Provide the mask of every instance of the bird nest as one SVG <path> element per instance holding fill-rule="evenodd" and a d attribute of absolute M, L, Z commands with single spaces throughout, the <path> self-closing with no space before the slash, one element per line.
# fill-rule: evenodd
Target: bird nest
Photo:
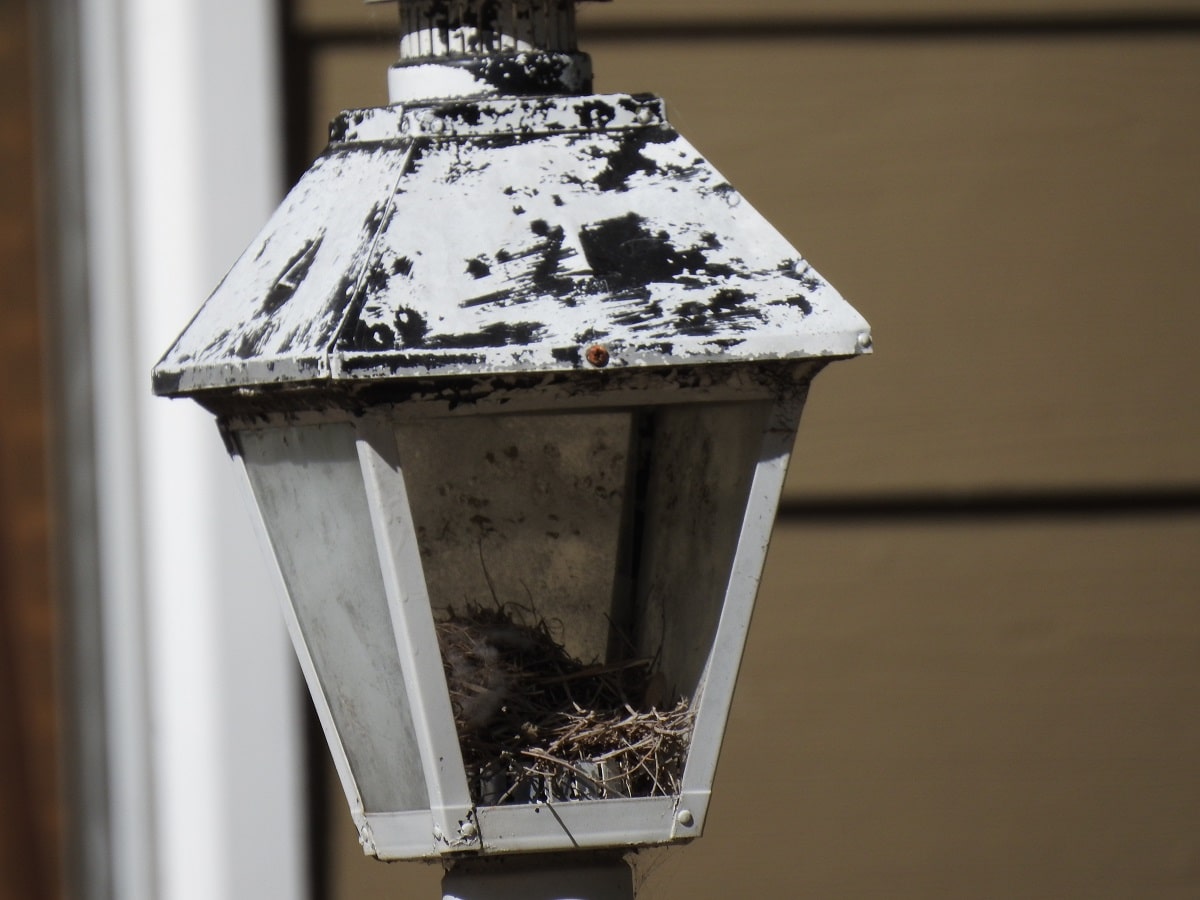
<path fill-rule="evenodd" d="M 481 805 L 677 795 L 693 722 L 690 701 L 681 697 L 664 709 L 658 708 L 664 681 L 648 659 L 590 665 L 573 658 L 556 639 L 543 619 L 528 626 L 509 610 L 471 607 L 462 612 L 451 611 L 437 623 L 438 637 L 470 788 L 474 801 Z"/>

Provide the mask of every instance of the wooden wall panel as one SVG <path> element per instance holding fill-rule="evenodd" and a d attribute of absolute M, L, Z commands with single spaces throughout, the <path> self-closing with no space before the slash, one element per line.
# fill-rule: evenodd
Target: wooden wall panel
<path fill-rule="evenodd" d="M 778 526 L 721 762 L 707 834 L 691 847 L 644 855 L 639 862 L 644 900 L 678 897 L 707 900 L 730 897 L 935 898 L 1193 898 L 1200 879 L 1200 716 L 1200 556 L 1200 519 L 1163 517 L 1155 520 L 979 523 L 973 527 L 892 525 Z M 333 900 L 364 896 L 429 896 L 441 872 L 412 863 L 387 866 L 362 858 L 341 796 L 331 799 L 337 845 Z"/>
<path fill-rule="evenodd" d="M 927 524 L 778 527 L 717 781 L 710 831 L 699 845 L 666 858 L 644 897 L 772 896 L 933 898 L 1190 897 L 1200 883 L 1200 718 L 1192 714 L 1200 699 L 1200 519 L 977 523 L 973 527 Z"/>
<path fill-rule="evenodd" d="M 1191 346 L 1200 324 L 1193 286 L 1200 281 L 1200 180 L 1193 176 L 1200 138 L 1200 35 L 1138 40 L 793 43 L 785 40 L 707 44 L 600 44 L 593 48 L 601 90 L 651 90 L 668 98 L 673 120 L 874 324 L 876 356 L 832 367 L 815 385 L 790 483 L 793 493 L 814 494 L 1046 487 L 1200 484 L 1200 357 Z M 391 51 L 339 48 L 321 54 L 315 101 L 320 123 L 342 106 L 386 102 L 383 76 Z M 313 151 L 323 141 L 324 125 L 314 128 Z"/>
<path fill-rule="evenodd" d="M 1200 37 L 1145 40 L 757 43 L 596 48 L 602 90 L 631 85 L 666 95 L 678 125 L 873 323 L 877 355 L 831 369 L 816 385 L 791 486 L 804 493 L 1187 482 L 1200 481 L 1200 406 L 1188 388 L 1200 383 L 1200 361 L 1188 348 L 1200 311 L 1192 299 L 1200 268 L 1192 237 L 1200 231 L 1200 181 L 1192 175 L 1200 148 Z"/>

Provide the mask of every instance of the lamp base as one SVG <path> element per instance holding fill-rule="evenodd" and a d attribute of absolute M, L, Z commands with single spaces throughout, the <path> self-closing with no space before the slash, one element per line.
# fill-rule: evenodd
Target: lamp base
<path fill-rule="evenodd" d="M 515 856 L 487 859 L 473 859 L 456 862 L 443 879 L 443 900 L 634 900 L 633 871 L 623 857 L 609 853 L 566 853 L 544 856 Z"/>

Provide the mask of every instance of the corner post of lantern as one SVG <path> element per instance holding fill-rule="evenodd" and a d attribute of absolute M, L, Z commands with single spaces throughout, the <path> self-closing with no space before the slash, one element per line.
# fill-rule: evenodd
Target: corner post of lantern
<path fill-rule="evenodd" d="M 390 614 L 408 695 L 411 700 L 415 721 L 425 724 L 416 733 L 433 815 L 433 836 L 436 841 L 472 843 L 477 834 L 469 792 L 463 774 L 464 766 L 438 650 L 438 637 L 419 557 L 417 536 L 397 448 L 396 435 L 385 418 L 375 415 L 363 420 L 357 444 Z M 432 666 L 423 664 L 427 656 L 436 660 Z"/>
<path fill-rule="evenodd" d="M 870 352 L 869 327 L 826 280 L 669 124 L 662 101 L 646 94 L 592 94 L 590 60 L 576 48 L 571 0 L 400 0 L 400 59 L 388 72 L 391 106 L 343 112 L 331 125 L 331 141 L 153 371 L 158 395 L 193 398 L 214 414 L 254 500 L 261 538 L 276 562 L 280 601 L 364 850 L 379 859 L 441 861 L 446 899 L 627 900 L 634 892 L 626 855 L 642 847 L 686 843 L 701 835 L 772 526 L 802 409 L 812 380 L 829 362 Z"/>

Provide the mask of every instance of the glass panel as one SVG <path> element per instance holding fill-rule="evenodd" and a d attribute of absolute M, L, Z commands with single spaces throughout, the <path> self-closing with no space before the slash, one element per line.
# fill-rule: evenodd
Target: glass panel
<path fill-rule="evenodd" d="M 285 581 L 319 684 L 309 688 L 321 692 L 331 713 L 367 812 L 392 812 L 428 809 L 428 798 L 381 575 L 352 425 L 333 424 L 244 431 L 237 435 L 252 486 Z"/>
<path fill-rule="evenodd" d="M 474 416 L 401 425 L 398 431 L 399 450 L 432 604 L 441 615 L 462 614 L 471 609 L 504 609 L 547 626 L 570 655 L 586 663 L 598 663 L 630 652 L 621 648 L 620 627 L 628 622 L 630 591 L 622 536 L 628 489 L 632 415 L 626 412 L 589 414 Z"/>
<path fill-rule="evenodd" d="M 646 464 L 643 528 L 640 544 L 637 642 L 641 653 L 658 659 L 657 675 L 663 695 L 694 697 L 712 645 L 747 504 L 749 487 L 762 445 L 769 403 L 674 407 L 662 409 L 655 416 L 647 441 L 653 448 Z"/>
<path fill-rule="evenodd" d="M 630 527 L 634 415 L 628 411 L 585 413 L 463 417 L 400 425 L 397 437 L 429 592 L 437 614 L 439 638 L 472 798 L 482 806 L 633 794 L 627 770 L 614 779 L 596 756 L 612 747 L 586 747 L 568 738 L 572 729 L 597 729 L 642 703 L 649 660 L 638 663 L 631 633 Z"/>
<path fill-rule="evenodd" d="M 767 410 L 766 403 L 557 414 L 481 415 L 403 423 L 396 428 L 399 450 L 473 798 L 481 805 L 676 794 L 691 732 L 691 706 L 721 608 Z"/>

